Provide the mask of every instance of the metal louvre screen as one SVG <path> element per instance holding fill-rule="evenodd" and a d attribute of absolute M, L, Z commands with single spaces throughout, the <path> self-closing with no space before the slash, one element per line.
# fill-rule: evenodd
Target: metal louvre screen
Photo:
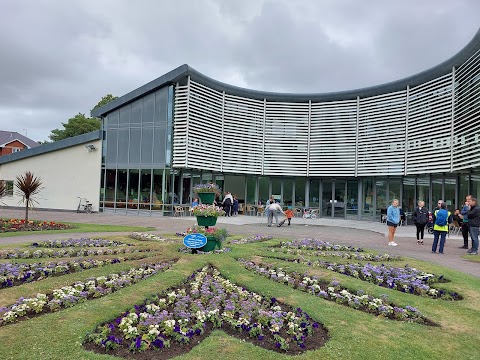
<path fill-rule="evenodd" d="M 188 86 L 181 86 L 177 85 L 175 89 L 175 102 L 173 134 L 173 161 L 172 163 L 173 167 L 186 167 L 187 141 L 186 142 L 187 134 L 187 119 L 188 97 L 187 93 L 188 91 Z"/>
<path fill-rule="evenodd" d="M 455 107 L 454 116 L 454 143 L 452 165 L 453 171 L 471 168 L 480 165 L 480 50 L 455 71 L 455 98 L 454 103 Z"/>
<path fill-rule="evenodd" d="M 383 175 L 403 175 L 404 171 L 405 154 L 406 108 L 406 91 L 401 91 L 395 93 L 360 99 L 358 133 L 358 155 L 357 174 L 360 176 Z"/>
<path fill-rule="evenodd" d="M 250 174 L 261 174 L 262 170 L 263 127 L 264 115 L 264 101 L 255 100 L 228 95 L 225 95 L 223 120 L 224 118 L 222 162 L 223 167 L 222 171 L 229 172 L 236 172 Z"/>
<path fill-rule="evenodd" d="M 309 164 L 309 176 L 355 176 L 356 134 L 357 108 L 357 101 L 340 101 L 342 102 L 311 103 L 310 141 Z"/>
<path fill-rule="evenodd" d="M 223 95 L 222 93 L 192 81 L 190 85 L 188 97 L 189 98 L 188 115 L 187 158 L 187 166 L 190 168 L 197 168 L 209 170 L 221 171 L 222 120 Z"/>
<path fill-rule="evenodd" d="M 307 154 L 309 126 L 309 103 L 291 103 L 267 102 L 266 107 L 264 153 L 264 166 L 263 173 L 266 175 L 282 175 L 307 176 Z"/>
<path fill-rule="evenodd" d="M 407 170 L 407 174 L 416 174 L 442 172 L 450 172 L 450 166 L 451 127 L 452 105 L 452 75 L 448 74 L 434 80 L 410 89 L 409 98 L 408 129 Z"/>

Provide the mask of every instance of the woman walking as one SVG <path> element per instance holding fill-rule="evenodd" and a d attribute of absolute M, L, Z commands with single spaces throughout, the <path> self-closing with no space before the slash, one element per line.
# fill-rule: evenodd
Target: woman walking
<path fill-rule="evenodd" d="M 415 209 L 413 215 L 412 213 L 412 218 L 416 227 L 416 232 L 417 244 L 422 245 L 424 244 L 424 231 L 426 224 L 428 221 L 428 211 L 425 207 L 425 203 L 424 201 L 420 201 L 419 200 L 418 205 Z"/>

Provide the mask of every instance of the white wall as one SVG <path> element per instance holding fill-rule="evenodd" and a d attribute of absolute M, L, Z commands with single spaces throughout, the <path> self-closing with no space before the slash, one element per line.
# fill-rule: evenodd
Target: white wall
<path fill-rule="evenodd" d="M 51 152 L 18 160 L 0 165 L 0 180 L 15 180 L 16 176 L 29 171 L 42 178 L 43 188 L 36 198 L 39 204 L 34 207 L 54 209 L 77 210 L 78 196 L 88 199 L 93 205 L 93 210 L 98 212 L 101 175 L 101 151 L 102 147 L 101 140 L 87 142 L 93 144 L 97 150 L 89 152 L 83 143 L 81 144 Z M 21 206 L 21 197 L 15 194 L 14 187 L 14 197 L 2 197 L 1 202 L 8 206 Z"/>

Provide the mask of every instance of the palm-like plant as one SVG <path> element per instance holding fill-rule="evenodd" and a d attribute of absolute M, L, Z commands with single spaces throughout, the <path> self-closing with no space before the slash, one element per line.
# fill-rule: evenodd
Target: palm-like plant
<path fill-rule="evenodd" d="M 6 195 L 6 181 L 0 181 L 0 198 Z"/>
<path fill-rule="evenodd" d="M 32 173 L 28 171 L 25 174 L 16 176 L 15 186 L 18 190 L 17 191 L 18 195 L 22 196 L 21 202 L 25 203 L 26 210 L 25 217 L 25 221 L 28 221 L 28 215 L 29 207 L 33 207 L 34 204 L 39 204 L 34 197 L 39 194 L 42 189 L 42 181 L 40 177 L 37 177 Z"/>

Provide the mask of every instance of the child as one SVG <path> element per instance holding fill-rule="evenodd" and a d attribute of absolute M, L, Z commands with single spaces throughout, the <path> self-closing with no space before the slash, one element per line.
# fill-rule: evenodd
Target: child
<path fill-rule="evenodd" d="M 291 219 L 294 215 L 292 211 L 293 210 L 288 209 L 286 210 L 285 211 L 285 215 L 287 216 L 288 222 L 288 226 L 290 226 Z"/>
<path fill-rule="evenodd" d="M 238 215 L 239 207 L 239 203 L 237 198 L 236 195 L 233 195 L 233 206 L 232 213 L 233 211 L 233 216 L 237 216 Z"/>

